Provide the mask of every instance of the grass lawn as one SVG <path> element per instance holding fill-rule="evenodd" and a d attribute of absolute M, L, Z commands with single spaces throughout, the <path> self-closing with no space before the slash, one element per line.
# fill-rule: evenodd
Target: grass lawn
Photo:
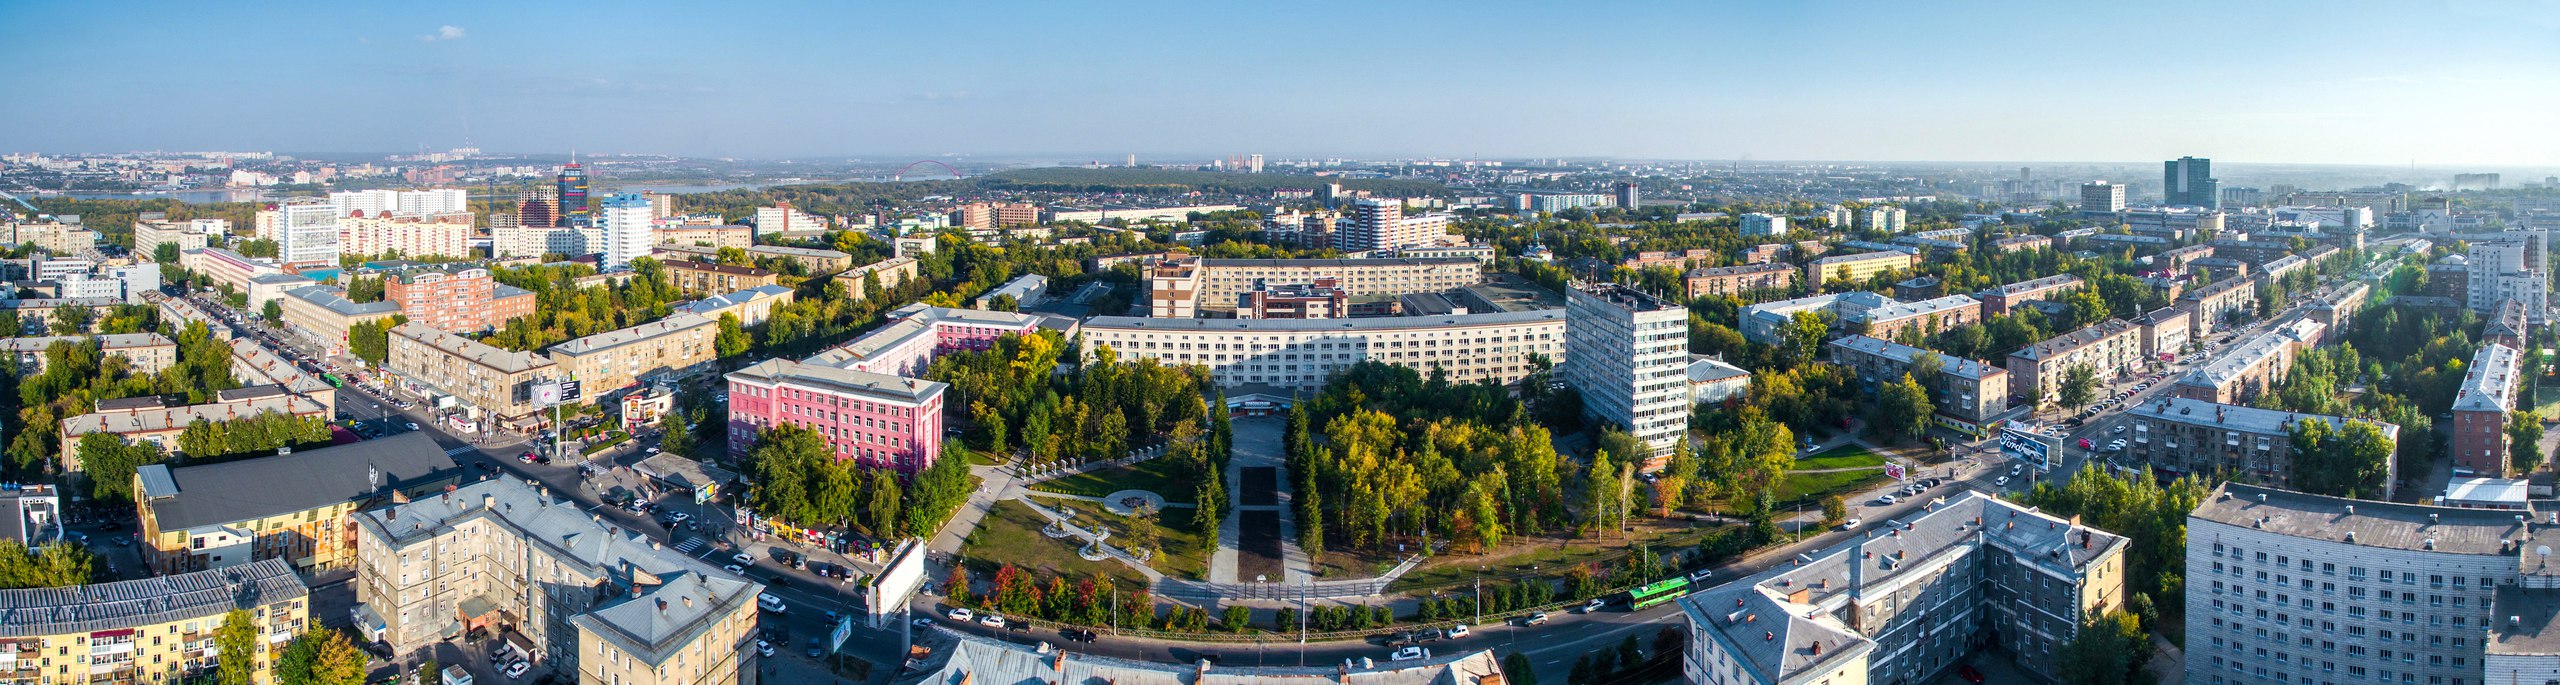
<path fill-rule="evenodd" d="M 997 565 L 1009 564 L 1047 574 L 1075 578 L 1110 576 L 1119 587 L 1145 587 L 1145 576 L 1116 561 L 1087 562 L 1076 554 L 1081 543 L 1074 538 L 1052 539 L 1039 532 L 1047 520 L 1019 501 L 1004 501 L 997 503 L 967 540 L 960 552 L 978 578 L 992 578 Z"/>
<path fill-rule="evenodd" d="M 1815 455 L 1799 456 L 1792 470 L 1813 470 L 1868 467 L 1882 467 L 1885 463 L 1885 457 L 1856 445 L 1845 445 Z"/>
<path fill-rule="evenodd" d="M 1150 566 L 1168 576 L 1205 580 L 1208 558 L 1216 550 L 1206 548 L 1202 536 L 1192 531 L 1190 518 L 1196 510 L 1188 508 L 1167 508 L 1158 517 L 1158 552 L 1150 561 Z M 1113 541 L 1121 541 L 1134 527 L 1134 517 L 1117 516 L 1104 511 L 1100 505 L 1083 502 L 1049 502 L 1053 505 L 1064 504 L 1077 511 L 1077 521 L 1087 523 L 1099 522 L 1113 531 Z"/>
<path fill-rule="evenodd" d="M 2560 384 L 2554 384 L 2535 388 L 2536 412 L 2547 418 L 2560 414 Z"/>
<path fill-rule="evenodd" d="M 1849 495 L 1877 485 L 1889 479 L 1881 468 L 1873 470 L 1813 473 L 1790 473 L 1779 485 L 1774 500 L 1779 506 L 1789 506 L 1798 501 L 1810 502 L 1830 494 Z"/>
<path fill-rule="evenodd" d="M 1096 497 L 1104 497 L 1116 491 L 1134 489 L 1154 492 L 1172 503 L 1188 503 L 1194 499 L 1195 486 L 1189 482 L 1188 474 L 1171 459 L 1159 458 L 1127 466 L 1107 468 L 1048 481 L 1030 486 L 1033 490 Z"/>
<path fill-rule="evenodd" d="M 1693 547 L 1727 524 L 1672 521 L 1653 524 L 1640 523 L 1629 539 L 1611 535 L 1603 539 L 1538 537 L 1507 544 L 1487 555 L 1445 555 L 1433 558 L 1401 578 L 1389 588 L 1395 593 L 1453 588 L 1472 583 L 1479 573 L 1498 578 L 1534 574 L 1556 577 L 1575 564 L 1622 558 L 1633 542 L 1645 542 L 1659 554 Z"/>

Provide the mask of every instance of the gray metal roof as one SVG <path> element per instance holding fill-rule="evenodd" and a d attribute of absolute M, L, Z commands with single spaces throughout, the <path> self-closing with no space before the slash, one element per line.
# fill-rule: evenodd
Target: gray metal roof
<path fill-rule="evenodd" d="M 1274 666 L 1253 668 L 1128 660 L 1058 649 L 1044 655 L 1030 647 L 962 635 L 913 675 L 892 681 L 900 685 L 1481 685 L 1488 678 L 1500 679 L 1499 662 L 1491 649 L 1415 661 L 1393 662 L 1380 660 L 1371 668 L 1320 663 L 1312 666 Z M 1438 643 L 1450 650 L 1461 649 L 1456 643 Z"/>
<path fill-rule="evenodd" d="M 344 290 L 331 286 L 314 285 L 288 290 L 284 295 L 314 304 L 345 316 L 354 316 L 395 313 L 400 311 L 398 304 L 388 301 L 379 301 L 368 303 L 356 303 L 346 297 Z"/>
<path fill-rule="evenodd" d="M 435 328 L 420 321 L 410 321 L 392 329 L 391 334 L 438 350 L 448 355 L 461 358 L 503 374 L 509 374 L 532 370 L 553 365 L 552 360 L 535 353 L 500 349 Z"/>
<path fill-rule="evenodd" d="M 1170 332 L 1305 331 L 1375 331 L 1501 325 L 1565 320 L 1565 309 L 1545 309 L 1517 312 L 1474 313 L 1459 315 L 1338 319 L 1181 319 L 1115 316 L 1093 317 L 1085 322 L 1084 329 L 1157 330 Z"/>
<path fill-rule="evenodd" d="M 1978 380 L 1988 375 L 2005 375 L 2005 369 L 1988 365 L 1980 361 L 1948 355 L 1865 335 L 1849 335 L 1832 341 L 1827 345 L 1880 356 L 1908 366 L 1919 354 L 1926 352 L 1936 355 L 1941 363 L 1942 373 L 1970 380 Z"/>
<path fill-rule="evenodd" d="M 942 392 L 948 386 L 942 383 L 784 359 L 771 359 L 729 374 L 728 378 L 767 384 L 789 383 L 822 387 L 856 394 L 876 396 L 910 402 L 919 402 Z"/>
<path fill-rule="evenodd" d="M 1394 266 L 1449 265 L 1480 265 L 1482 261 L 1474 257 L 1459 256 L 1455 257 L 1397 257 L 1350 259 L 1225 259 L 1211 258 L 1199 260 L 1201 267 L 1284 267 L 1307 268 L 1348 268 Z"/>
<path fill-rule="evenodd" d="M 2519 374 L 2519 353 L 2514 349 L 2498 343 L 2484 344 L 2475 354 L 2452 406 L 2457 411 L 2507 411 L 2514 406 L 2514 392 Z"/>
<path fill-rule="evenodd" d="M 209 525 L 220 525 L 311 509 L 333 503 L 360 500 L 395 489 L 457 475 L 457 464 L 425 432 L 410 432 L 383 438 L 274 456 L 168 469 L 175 496 L 149 498 L 146 503 L 163 530 L 179 530 Z"/>
<path fill-rule="evenodd" d="M 2294 345 L 2296 341 L 2279 331 L 2270 330 L 2257 335 L 2232 348 L 2205 365 L 2195 369 L 2177 382 L 2182 385 L 2217 388 L 2239 377 L 2250 368 L 2262 363 L 2270 363 L 2273 357 Z"/>
<path fill-rule="evenodd" d="M 2331 497 L 2229 482 L 2189 514 L 2190 518 L 2296 537 L 2398 550 L 2423 551 L 2452 554 L 2491 555 L 2515 554 L 2507 545 L 2525 536 L 2527 527 L 2516 511 L 2454 508 Z"/>
<path fill-rule="evenodd" d="M 2030 345 L 2023 349 L 2011 353 L 2011 357 L 2029 360 L 2039 360 L 2061 356 L 2117 336 L 2135 333 L 2137 329 L 2134 325 L 2121 319 L 2110 319 Z"/>
<path fill-rule="evenodd" d="M 549 352 L 573 355 L 588 354 L 668 335 L 678 335 L 706 326 L 716 326 L 716 321 L 688 313 L 678 313 L 660 320 L 570 340 L 549 348 Z"/>
<path fill-rule="evenodd" d="M 2397 425 L 2385 422 L 2217 403 L 2191 398 L 2164 397 L 2139 404 L 2125 410 L 2129 416 L 2173 423 L 2207 426 L 2272 436 L 2289 436 L 2293 426 L 2306 421 L 2326 422 L 2332 429 L 2341 428 L 2351 420 L 2376 426 L 2385 436 L 2396 440 L 2400 431 Z"/>
<path fill-rule="evenodd" d="M 310 591 L 290 565 L 281 559 L 267 559 L 232 567 L 137 580 L 73 586 L 0 590 L 0 637 L 33 637 L 135 628 L 178 621 L 216 617 L 235 610 L 306 597 Z"/>

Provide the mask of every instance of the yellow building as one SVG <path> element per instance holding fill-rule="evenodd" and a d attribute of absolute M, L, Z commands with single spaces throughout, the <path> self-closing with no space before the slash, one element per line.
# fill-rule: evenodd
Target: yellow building
<path fill-rule="evenodd" d="M 134 487 L 144 562 L 158 573 L 178 573 L 230 567 L 254 561 L 281 559 L 300 569 L 342 569 L 354 565 L 355 539 L 349 516 L 359 510 L 443 489 L 458 479 L 460 468 L 425 432 L 411 432 L 385 438 L 282 455 L 196 466 L 147 465 L 136 470 Z"/>
<path fill-rule="evenodd" d="M 309 589 L 289 565 L 273 559 L 224 569 L 92 585 L 0 591 L 0 670 L 0 683 L 36 685 L 106 683 L 174 683 L 208 676 L 218 668 L 219 658 L 214 636 L 231 610 L 248 611 L 258 634 L 252 683 L 274 684 L 273 664 L 286 645 L 309 628 Z"/>
<path fill-rule="evenodd" d="M 1893 251 L 1873 252 L 1823 257 L 1810 262 L 1807 267 L 1807 287 L 1818 292 L 1826 281 L 1863 281 L 1881 273 L 1914 268 L 1919 262 L 1918 255 Z"/>

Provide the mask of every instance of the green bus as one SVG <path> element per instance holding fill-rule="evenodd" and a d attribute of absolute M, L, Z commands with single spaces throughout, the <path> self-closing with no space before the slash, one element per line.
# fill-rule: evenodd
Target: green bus
<path fill-rule="evenodd" d="M 343 382 L 338 376 L 328 373 L 323 373 L 320 378 L 333 387 L 343 388 Z"/>
<path fill-rule="evenodd" d="M 1690 583 L 1686 577 L 1674 577 L 1665 580 L 1632 589 L 1628 594 L 1630 611 L 1638 611 L 1668 602 L 1683 596 Z"/>

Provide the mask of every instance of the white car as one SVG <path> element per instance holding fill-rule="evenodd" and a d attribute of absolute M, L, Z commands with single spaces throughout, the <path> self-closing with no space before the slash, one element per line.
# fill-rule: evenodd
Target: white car
<path fill-rule="evenodd" d="M 1841 526 L 1842 530 L 1852 530 L 1856 528 L 1862 523 L 1862 519 L 1855 517 L 1850 517 L 1843 522 Z"/>
<path fill-rule="evenodd" d="M 998 628 L 1002 628 L 1006 626 L 1006 620 L 999 615 L 991 614 L 980 616 L 977 622 L 983 626 Z"/>
<path fill-rule="evenodd" d="M 774 613 L 787 613 L 787 608 L 782 599 L 775 595 L 768 593 L 759 593 L 758 605 L 761 610 Z"/>
<path fill-rule="evenodd" d="M 1523 625 L 1539 625 L 1547 623 L 1550 619 L 1549 615 L 1545 612 L 1535 612 L 1524 619 Z"/>
<path fill-rule="evenodd" d="M 738 565 L 752 565 L 755 559 L 750 555 L 744 552 L 735 553 L 730 559 Z"/>
<path fill-rule="evenodd" d="M 757 640 L 756 645 L 759 656 L 769 658 L 775 656 L 775 649 L 770 643 L 762 639 Z"/>
<path fill-rule="evenodd" d="M 742 575 L 745 573 L 745 568 L 738 565 L 733 564 L 724 566 L 723 570 L 733 574 Z"/>
<path fill-rule="evenodd" d="M 1877 501 L 1882 505 L 1891 505 L 1896 503 L 1897 499 L 1895 496 L 1889 494 L 1879 497 Z"/>
<path fill-rule="evenodd" d="M 1605 599 L 1595 598 L 1586 603 L 1582 608 L 1583 613 L 1595 613 L 1601 610 L 1607 604 Z"/>
<path fill-rule="evenodd" d="M 420 430 L 420 426 L 414 422 L 410 422 L 405 424 L 408 430 L 412 431 L 416 431 Z"/>
<path fill-rule="evenodd" d="M 1995 486 L 2004 486 L 2010 480 L 2010 476 L 2001 476 L 1995 479 Z"/>
<path fill-rule="evenodd" d="M 1688 575 L 1688 580 L 1694 584 L 1709 579 L 1714 575 L 1712 569 L 1701 569 Z"/>
<path fill-rule="evenodd" d="M 510 664 L 503 672 L 506 677 L 513 679 L 522 677 L 529 669 L 531 664 L 527 661 L 521 660 L 517 660 Z M 768 652 L 767 656 L 771 656 Z"/>
<path fill-rule="evenodd" d="M 974 616 L 973 612 L 965 608 L 954 608 L 947 612 L 946 616 L 952 620 L 965 622 L 973 620 Z"/>
<path fill-rule="evenodd" d="M 1418 646 L 1407 646 L 1393 651 L 1389 657 L 1389 661 L 1406 661 L 1430 658 L 1430 653 L 1428 649 Z"/>
<path fill-rule="evenodd" d="M 1464 624 L 1458 624 L 1448 628 L 1445 632 L 1445 636 L 1450 639 L 1455 639 L 1467 637 L 1470 633 L 1469 627 Z"/>
<path fill-rule="evenodd" d="M 681 523 L 690 519 L 691 515 L 684 512 L 670 512 L 667 516 L 667 520 L 671 523 Z"/>

